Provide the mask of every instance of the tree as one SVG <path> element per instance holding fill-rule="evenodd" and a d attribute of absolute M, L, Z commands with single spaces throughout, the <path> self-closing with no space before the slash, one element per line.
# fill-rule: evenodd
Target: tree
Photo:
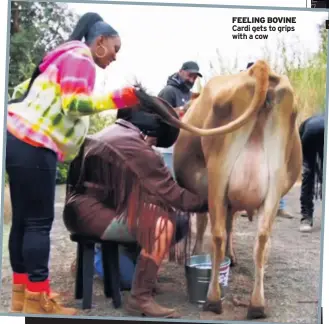
<path fill-rule="evenodd" d="M 9 65 L 9 95 L 11 95 L 14 87 L 25 80 L 30 77 L 37 64 L 39 63 L 46 52 L 54 48 L 65 41 L 71 33 L 78 18 L 76 14 L 69 10 L 66 4 L 53 2 L 19 2 L 13 1 L 11 8 L 10 52 Z"/>

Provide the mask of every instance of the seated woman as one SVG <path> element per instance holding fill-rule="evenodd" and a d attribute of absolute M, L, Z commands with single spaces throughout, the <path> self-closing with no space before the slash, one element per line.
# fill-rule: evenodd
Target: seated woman
<path fill-rule="evenodd" d="M 170 147 L 177 139 L 179 130 L 163 122 L 157 115 L 153 114 L 143 107 L 143 111 L 133 109 L 118 114 L 118 119 L 115 123 L 102 131 L 87 138 L 78 155 L 72 163 L 68 177 L 66 203 L 64 210 L 64 222 L 69 231 L 98 236 L 105 240 L 132 241 L 137 241 L 141 248 L 135 271 L 130 294 L 126 307 L 129 314 L 157 317 L 175 318 L 179 317 L 176 310 L 163 307 L 156 303 L 153 296 L 158 270 L 171 245 L 175 242 L 176 225 L 179 218 L 189 216 L 189 212 L 208 212 L 208 200 L 182 188 L 176 183 L 161 157 L 151 146 Z M 174 109 L 168 105 L 168 111 L 177 118 Z"/>
<path fill-rule="evenodd" d="M 131 286 L 136 265 L 141 249 L 139 245 L 136 241 L 131 242 L 133 243 L 119 245 L 119 261 L 120 283 L 120 290 L 125 291 L 131 290 Z M 187 236 L 189 229 L 189 218 L 187 214 L 178 216 L 176 220 L 176 228 L 174 240 L 173 245 L 178 243 L 182 241 Z M 103 280 L 104 276 L 103 269 L 103 260 L 101 246 L 100 244 L 96 244 L 95 250 L 94 263 L 94 270 L 96 274 L 99 278 Z M 173 258 L 181 256 L 179 253 L 179 246 L 174 246 L 174 250 L 169 251 L 173 253 Z M 161 288 L 157 284 L 153 290 L 153 294 L 157 294 L 161 293 Z M 76 260 L 74 260 L 71 269 L 74 274 L 76 270 Z M 170 252 L 169 254 L 169 261 L 170 259 Z M 115 224 L 115 220 L 113 221 Z M 113 229 L 113 222 L 112 226 Z"/>

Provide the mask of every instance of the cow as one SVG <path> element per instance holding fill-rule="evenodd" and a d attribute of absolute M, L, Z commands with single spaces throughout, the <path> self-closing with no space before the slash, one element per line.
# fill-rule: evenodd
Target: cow
<path fill-rule="evenodd" d="M 199 96 L 195 96 L 182 120 L 180 135 L 175 143 L 173 159 L 175 177 L 181 186 L 208 198 L 212 240 L 212 264 L 211 277 L 206 301 L 203 307 L 204 311 L 211 311 L 218 314 L 222 314 L 221 289 L 218 280 L 219 265 L 224 259 L 225 255 L 229 256 L 233 266 L 236 262 L 233 244 L 233 231 L 235 218 L 239 211 L 246 211 L 250 219 L 256 214 L 258 218 L 258 228 L 254 250 L 255 278 L 247 314 L 247 319 L 266 318 L 264 290 L 264 269 L 269 253 L 270 236 L 280 200 L 292 187 L 300 175 L 302 166 L 302 155 L 301 144 L 296 120 L 297 116 L 297 108 L 293 89 L 287 77 L 273 72 L 265 61 L 259 60 L 252 67 L 233 75 L 215 76 L 206 83 Z M 208 218 L 207 214 L 198 214 L 196 240 L 193 253 L 197 254 L 201 252 L 204 233 L 207 226 Z"/>

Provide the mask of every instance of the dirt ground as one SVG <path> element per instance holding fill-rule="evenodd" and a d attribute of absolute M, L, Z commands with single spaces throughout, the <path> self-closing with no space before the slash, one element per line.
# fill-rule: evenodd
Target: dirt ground
<path fill-rule="evenodd" d="M 303 234 L 299 232 L 299 195 L 300 187 L 296 185 L 286 197 L 288 209 L 294 214 L 294 219 L 286 219 L 278 218 L 273 231 L 271 249 L 268 266 L 265 273 L 265 296 L 267 300 L 267 319 L 261 321 L 283 323 L 298 323 L 313 324 L 317 323 L 317 314 L 320 271 L 320 245 L 322 206 L 321 202 L 317 202 L 316 207 L 314 229 L 312 233 Z M 237 297 L 247 301 L 252 290 L 253 282 L 253 263 L 252 254 L 257 222 L 250 223 L 246 218 L 239 218 L 237 224 L 237 229 L 235 242 L 238 265 L 230 270 L 229 289 L 224 306 L 224 313 L 220 315 L 203 312 L 201 308 L 188 302 L 184 271 L 183 267 L 169 263 L 165 264 L 159 279 L 165 293 L 157 296 L 157 300 L 164 305 L 177 308 L 184 319 L 199 320 L 245 320 L 247 309 L 243 307 L 235 307 L 232 303 L 232 297 Z M 64 186 L 58 186 L 57 191 L 56 218 L 52 232 L 51 279 L 53 288 L 63 294 L 64 302 L 71 306 L 81 307 L 81 301 L 74 301 L 74 280 L 70 272 L 70 265 L 75 255 L 76 247 L 70 240 L 61 218 L 62 204 L 64 196 Z M 104 316 L 127 316 L 123 308 L 118 310 L 113 309 L 111 301 L 104 298 L 100 281 L 95 280 L 92 310 L 86 311 L 79 310 L 79 315 Z M 7 246 L 8 234 L 8 227 L 4 232 L 4 248 L 0 308 L 0 312 L 7 312 L 9 308 L 11 289 L 11 273 L 9 265 Z"/>

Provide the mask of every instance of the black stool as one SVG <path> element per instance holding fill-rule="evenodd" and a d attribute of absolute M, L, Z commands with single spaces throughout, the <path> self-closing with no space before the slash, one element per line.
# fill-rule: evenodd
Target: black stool
<path fill-rule="evenodd" d="M 103 270 L 104 276 L 104 295 L 108 298 L 112 298 L 112 303 L 115 308 L 119 308 L 122 303 L 121 298 L 120 283 L 119 260 L 119 245 L 124 243 L 110 241 L 104 241 L 96 237 L 71 233 L 70 240 L 77 243 L 77 259 L 75 285 L 75 299 L 82 299 L 82 309 L 91 309 L 92 305 L 93 282 L 94 268 L 94 262 L 95 244 L 97 243 L 101 244 Z M 130 245 L 125 243 L 123 245 Z"/>

